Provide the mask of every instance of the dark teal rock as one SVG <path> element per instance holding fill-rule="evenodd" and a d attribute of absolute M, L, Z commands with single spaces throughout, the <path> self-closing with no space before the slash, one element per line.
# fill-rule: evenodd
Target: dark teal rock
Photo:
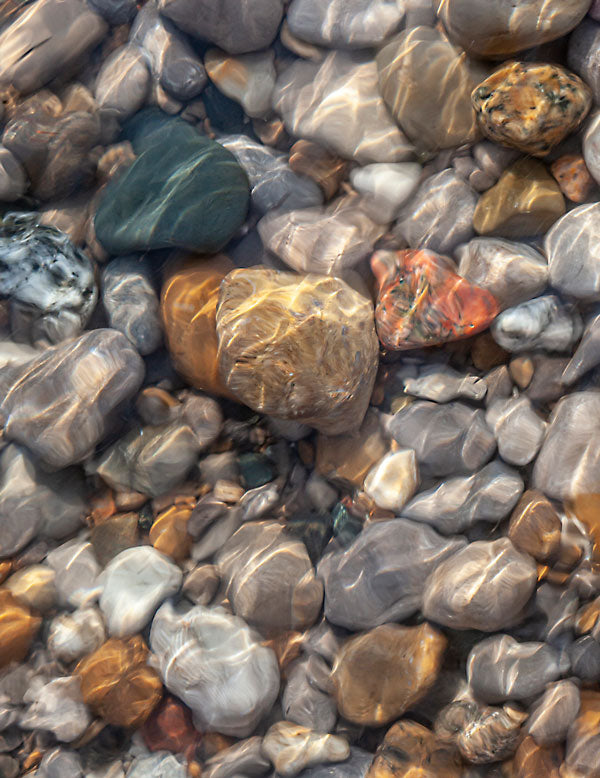
<path fill-rule="evenodd" d="M 249 202 L 249 187 L 246 175 L 231 153 L 215 142 L 198 134 L 191 126 L 179 119 L 165 118 L 154 111 L 143 111 L 124 130 L 123 136 L 130 140 L 138 158 L 123 175 L 108 184 L 103 193 L 95 218 L 96 236 L 107 252 L 116 255 L 132 252 L 178 247 L 201 253 L 215 253 L 225 245 L 244 222 Z"/>
<path fill-rule="evenodd" d="M 333 524 L 333 535 L 343 547 L 348 547 L 363 529 L 363 523 L 359 518 L 355 516 L 341 503 L 337 503 L 332 510 Z"/>
<path fill-rule="evenodd" d="M 265 485 L 274 479 L 274 473 L 272 465 L 267 456 L 260 453 L 247 453 L 241 455 L 238 460 L 238 466 L 243 483 L 247 489 L 253 489 Z"/>

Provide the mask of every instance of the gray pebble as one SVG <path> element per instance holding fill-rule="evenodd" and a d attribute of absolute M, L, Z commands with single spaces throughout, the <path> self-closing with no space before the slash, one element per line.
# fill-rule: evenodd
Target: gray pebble
<path fill-rule="evenodd" d="M 562 380 L 567 386 L 572 384 L 584 375 L 590 370 L 600 364 L 600 310 L 596 308 L 588 317 L 584 328 L 582 337 L 573 356 L 563 372 Z"/>
<path fill-rule="evenodd" d="M 481 401 L 485 396 L 487 389 L 485 381 L 476 375 L 464 375 L 447 366 L 446 365 L 426 365 L 420 369 L 417 378 L 405 378 L 404 383 L 404 391 L 410 395 L 440 403 L 448 402 L 458 398 L 463 398 L 477 402 Z"/>
<path fill-rule="evenodd" d="M 282 702 L 284 716 L 288 720 L 322 733 L 333 732 L 337 719 L 337 709 L 335 701 L 330 695 L 315 687 L 310 681 L 310 675 L 308 669 L 309 662 L 316 657 L 297 659 L 287 670 L 287 681 L 283 691 Z"/>
<path fill-rule="evenodd" d="M 564 740 L 571 724 L 579 711 L 580 703 L 580 694 L 579 687 L 570 680 L 563 680 L 549 685 L 544 693 L 533 705 L 525 728 L 540 746 L 549 746 Z"/>
<path fill-rule="evenodd" d="M 67 751 L 60 748 L 55 748 L 47 751 L 42 759 L 40 765 L 34 775 L 37 778 L 83 778 L 84 776 L 82 763 L 79 754 L 74 751 Z"/>
<path fill-rule="evenodd" d="M 581 334 L 582 324 L 580 316 L 572 306 L 564 305 L 555 295 L 545 295 L 508 309 L 499 314 L 493 321 L 490 329 L 494 340 L 503 348 L 512 352 L 519 352 L 537 349 L 544 349 L 548 351 L 568 351 Z"/>
<path fill-rule="evenodd" d="M 187 772 L 185 763 L 176 758 L 173 754 L 163 751 L 159 751 L 149 756 L 136 758 L 132 763 L 126 774 L 126 778 L 186 778 Z"/>
<path fill-rule="evenodd" d="M 545 252 L 548 258 L 550 284 L 557 290 L 565 295 L 588 301 L 600 300 L 600 203 L 591 203 L 574 208 L 559 219 L 546 234 L 544 244 Z M 589 142 L 589 130 L 584 140 L 584 155 L 590 171 L 594 176 L 594 168 L 585 149 Z M 598 178 L 600 181 L 600 168 L 598 168 Z"/>
<path fill-rule="evenodd" d="M 308 768 L 298 774 L 297 778 L 366 778 L 368 772 L 373 759 L 373 754 L 356 747 L 350 747 L 350 757 L 346 760 L 342 762 L 334 764 L 326 764 Z"/>
<path fill-rule="evenodd" d="M 137 9 L 136 0 L 87 0 L 93 9 L 107 20 L 112 25 L 119 25 L 124 24 L 130 21 L 136 13 Z"/>
<path fill-rule="evenodd" d="M 600 645 L 593 637 L 586 635 L 575 640 L 569 647 L 568 652 L 571 663 L 571 672 L 584 683 L 595 683 L 600 680 Z"/>
<path fill-rule="evenodd" d="M 254 736 L 238 742 L 210 757 L 206 762 L 203 774 L 206 778 L 235 778 L 239 773 L 252 778 L 264 775 L 271 766 L 270 761 L 263 756 L 261 751 L 262 737 Z"/>
<path fill-rule="evenodd" d="M 20 724 L 23 728 L 33 730 L 45 730 L 51 732 L 59 742 L 72 742 L 79 738 L 84 732 L 92 721 L 92 717 L 82 698 L 79 678 L 75 676 L 57 678 L 45 683 L 43 679 L 39 676 L 33 679 L 23 701 L 30 706 L 23 712 L 20 718 Z"/>
<path fill-rule="evenodd" d="M 128 44 L 113 51 L 105 60 L 97 76 L 94 89 L 94 95 L 97 102 L 102 111 L 111 115 L 119 121 L 126 119 L 137 112 L 145 102 L 150 88 L 150 73 L 143 54 L 138 46 Z"/>
<path fill-rule="evenodd" d="M 216 567 L 211 564 L 204 564 L 196 567 L 185 577 L 182 588 L 182 593 L 195 604 L 206 606 L 213 600 L 219 586 L 220 578 Z"/>
<path fill-rule="evenodd" d="M 569 37 L 567 56 L 567 63 L 569 68 L 580 76 L 592 90 L 595 104 L 600 101 L 600 24 L 589 17 L 585 17 Z"/>
<path fill-rule="evenodd" d="M 486 411 L 486 422 L 494 432 L 498 445 L 498 452 L 503 459 L 510 464 L 521 466 L 526 465 L 534 459 L 538 452 L 543 441 L 546 429 L 546 424 L 532 408 L 530 400 L 525 397 L 519 397 L 504 400 L 500 399 L 491 404 Z"/>
<path fill-rule="evenodd" d="M 98 581 L 100 567 L 90 543 L 83 540 L 73 539 L 59 546 L 47 555 L 46 562 L 56 572 L 55 585 L 58 592 L 60 605 L 76 608 L 87 605 L 96 600 L 101 591 Z"/>

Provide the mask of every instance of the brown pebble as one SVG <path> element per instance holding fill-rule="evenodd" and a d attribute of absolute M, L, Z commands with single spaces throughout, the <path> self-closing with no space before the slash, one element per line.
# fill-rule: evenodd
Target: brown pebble
<path fill-rule="evenodd" d="M 149 539 L 155 549 L 177 561 L 182 561 L 189 555 L 192 539 L 187 530 L 187 524 L 192 512 L 191 507 L 184 505 L 173 505 L 158 515 L 149 532 Z"/>
<path fill-rule="evenodd" d="M 539 746 L 531 736 L 527 736 L 522 741 L 514 755 L 513 762 L 513 772 L 514 778 L 560 778 L 559 770 L 564 758 L 564 750 L 561 744 L 545 747 Z"/>
<path fill-rule="evenodd" d="M 487 371 L 508 361 L 509 353 L 500 347 L 493 338 L 489 332 L 485 332 L 474 338 L 472 342 L 471 355 L 472 360 L 475 366 L 478 370 Z"/>
<path fill-rule="evenodd" d="M 531 358 L 525 355 L 521 355 L 512 359 L 508 367 L 511 378 L 520 389 L 526 389 L 529 385 L 533 377 L 534 371 L 534 364 Z"/>
<path fill-rule="evenodd" d="M 19 662 L 25 658 L 36 635 L 41 625 L 42 621 L 39 617 L 33 616 L 30 609 L 19 601 L 8 589 L 0 589 L 0 669 L 14 661 Z"/>
<path fill-rule="evenodd" d="M 12 569 L 12 562 L 6 560 L 1 562 L 0 563 L 0 585 L 6 580 Z"/>
<path fill-rule="evenodd" d="M 117 492 L 114 497 L 117 511 L 124 512 L 136 511 L 143 507 L 148 500 L 147 496 L 141 493 L 133 491 L 127 492 Z"/>
<path fill-rule="evenodd" d="M 538 561 L 545 562 L 555 557 L 558 553 L 561 540 L 561 521 L 556 511 L 544 494 L 537 490 L 533 489 L 525 492 L 513 510 L 508 529 L 508 535 L 510 539 L 517 548 L 530 554 Z"/>
<path fill-rule="evenodd" d="M 289 164 L 293 171 L 299 174 L 308 176 L 316 182 L 322 190 L 327 200 L 331 199 L 337 192 L 341 183 L 347 175 L 348 164 L 345 160 L 329 152 L 318 144 L 308 140 L 299 140 L 290 148 Z"/>
<path fill-rule="evenodd" d="M 571 201 L 577 203 L 584 203 L 594 186 L 594 181 L 586 165 L 582 155 L 569 154 L 559 157 L 551 166 L 551 171 L 559 186 L 564 195 Z"/>
<path fill-rule="evenodd" d="M 90 532 L 90 540 L 96 557 L 103 567 L 113 558 L 122 551 L 138 544 L 138 514 L 129 512 L 114 515 L 95 525 Z"/>
<path fill-rule="evenodd" d="M 194 756 L 201 734 L 194 728 L 191 711 L 178 699 L 170 695 L 166 695 L 144 724 L 141 730 L 141 734 L 146 745 L 151 752 L 163 750 L 183 754 L 189 762 Z"/>
<path fill-rule="evenodd" d="M 95 524 L 108 518 L 116 513 L 116 507 L 113 493 L 111 489 L 106 488 L 91 497 L 90 502 L 91 509 L 90 514 L 91 521 Z"/>

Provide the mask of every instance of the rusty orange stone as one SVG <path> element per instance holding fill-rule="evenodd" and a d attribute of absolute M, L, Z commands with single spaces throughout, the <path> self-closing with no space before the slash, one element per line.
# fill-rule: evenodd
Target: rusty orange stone
<path fill-rule="evenodd" d="M 0 668 L 4 667 L 13 661 L 20 662 L 25 658 L 42 622 L 41 618 L 33 616 L 29 608 L 14 597 L 8 589 L 0 589 Z"/>
<path fill-rule="evenodd" d="M 191 711 L 178 699 L 170 695 L 166 695 L 142 727 L 141 734 L 150 752 L 164 750 L 183 754 L 189 762 L 193 760 L 196 750 L 201 738 L 201 733 L 197 731 L 193 724 Z"/>
<path fill-rule="evenodd" d="M 559 157 L 551 166 L 551 171 L 559 186 L 563 194 L 571 201 L 577 203 L 584 203 L 594 186 L 594 181 L 586 165 L 582 155 L 569 154 Z"/>
<path fill-rule="evenodd" d="M 393 350 L 403 350 L 437 345 L 471 336 L 487 328 L 499 311 L 498 303 L 490 292 L 474 285 L 455 273 L 453 261 L 432 251 L 424 250 L 404 250 L 395 252 L 384 250 L 376 252 L 371 259 L 371 268 L 377 281 L 378 291 L 375 315 L 378 335 L 383 347 Z"/>

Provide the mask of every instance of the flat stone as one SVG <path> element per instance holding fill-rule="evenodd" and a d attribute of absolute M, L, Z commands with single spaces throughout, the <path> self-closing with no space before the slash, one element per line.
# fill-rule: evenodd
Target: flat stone
<path fill-rule="evenodd" d="M 417 488 L 419 480 L 415 452 L 411 449 L 404 449 L 388 454 L 369 471 L 364 483 L 364 491 L 379 507 L 399 513 L 404 505 L 413 495 Z"/>
<path fill-rule="evenodd" d="M 389 223 L 395 219 L 402 205 L 407 202 L 418 186 L 422 171 L 421 166 L 416 163 L 374 163 L 360 168 L 356 168 L 350 172 L 350 181 L 352 185 L 364 198 L 363 208 L 370 215 L 373 220 L 383 224 Z"/>
<path fill-rule="evenodd" d="M 562 680 L 548 685 L 547 689 L 539 699 L 533 705 L 525 728 L 538 745 L 546 746 L 563 741 L 580 708 L 580 689 L 572 680 Z"/>
<path fill-rule="evenodd" d="M 137 112 L 145 102 L 150 88 L 150 73 L 144 55 L 137 45 L 127 44 L 113 51 L 105 60 L 97 76 L 94 88 L 94 96 L 99 106 L 103 111 L 112 115 L 119 121 L 123 121 Z"/>
<path fill-rule="evenodd" d="M 540 562 L 549 562 L 559 551 L 561 535 L 561 521 L 556 511 L 544 494 L 536 489 L 529 489 L 522 495 L 511 516 L 508 531 L 508 536 L 514 545 L 520 550 L 531 555 Z"/>
<path fill-rule="evenodd" d="M 440 403 L 448 402 L 455 399 L 462 398 L 478 402 L 483 399 L 487 391 L 487 386 L 485 380 L 475 375 L 464 375 L 443 364 L 425 364 L 419 371 L 418 377 L 404 379 L 404 393 L 423 399 L 430 400 Z"/>
<path fill-rule="evenodd" d="M 205 56 L 205 65 L 210 78 L 223 94 L 239 103 L 248 117 L 257 118 L 268 116 L 271 109 L 271 99 L 277 75 L 274 63 L 274 58 L 272 50 L 241 55 L 233 57 L 218 49 L 209 49 Z"/>
<path fill-rule="evenodd" d="M 86 607 L 75 610 L 71 613 L 65 612 L 54 617 L 50 624 L 47 642 L 47 646 L 52 655 L 61 661 L 68 663 L 79 659 L 86 654 L 92 653 L 102 645 L 106 639 L 103 619 L 99 610 L 94 607 Z"/>
<path fill-rule="evenodd" d="M 573 343 L 579 339 L 583 326 L 577 310 L 571 305 L 564 305 L 556 295 L 544 295 L 508 309 L 499 314 L 491 325 L 491 333 L 498 344 L 507 351 L 520 352 L 541 349 L 549 351 L 568 351 Z"/>
<path fill-rule="evenodd" d="M 564 384 L 568 386 L 572 384 L 600 363 L 600 310 L 595 308 L 590 313 L 587 318 L 581 339 L 571 359 L 564 370 L 562 378 Z"/>
<path fill-rule="evenodd" d="M 550 283 L 554 289 L 566 295 L 588 301 L 600 300 L 600 252 L 596 238 L 596 226 L 600 209 L 600 203 L 592 203 L 574 208 L 557 221 L 546 235 L 544 246 L 548 259 Z"/>
<path fill-rule="evenodd" d="M 261 747 L 262 753 L 270 759 L 279 775 L 286 777 L 296 776 L 303 768 L 325 763 L 342 762 L 350 756 L 350 749 L 347 741 L 339 736 L 314 732 L 309 728 L 287 721 L 279 721 L 271 726 L 265 735 Z"/>
<path fill-rule="evenodd" d="M 22 713 L 19 723 L 23 728 L 33 730 L 43 730 L 51 732 L 60 742 L 71 742 L 77 740 L 87 728 L 91 722 L 92 718 L 82 698 L 79 679 L 75 676 L 55 678 L 47 683 L 40 678 L 34 679 L 24 697 L 24 702 L 29 703 L 29 707 Z"/>
<path fill-rule="evenodd" d="M 319 46 L 336 49 L 345 48 L 369 48 L 378 46 L 398 29 L 404 14 L 403 4 L 399 4 L 394 0 L 350 0 L 350 2 L 335 2 L 326 7 L 313 0 L 293 0 L 288 9 L 287 22 L 292 33 L 299 38 Z"/>
<path fill-rule="evenodd" d="M 593 690 L 586 690 L 581 693 L 581 708 L 575 720 L 569 729 L 567 736 L 565 762 L 566 766 L 577 773 L 593 778 L 597 778 L 600 752 L 600 738 L 598 729 L 600 721 L 600 694 Z"/>
<path fill-rule="evenodd" d="M 570 201 L 579 204 L 586 201 L 591 191 L 595 187 L 595 182 L 590 173 L 584 159 L 581 155 L 569 154 L 561 157 L 554 162 L 551 167 L 551 171 L 563 193 Z"/>
<path fill-rule="evenodd" d="M 528 398 L 523 397 L 504 400 L 500 399 L 491 404 L 486 412 L 486 422 L 494 432 L 498 445 L 498 451 L 500 455 L 507 463 L 519 466 L 526 465 L 534 459 L 538 452 L 546 432 L 546 424 L 540 416 L 534 411 Z"/>

